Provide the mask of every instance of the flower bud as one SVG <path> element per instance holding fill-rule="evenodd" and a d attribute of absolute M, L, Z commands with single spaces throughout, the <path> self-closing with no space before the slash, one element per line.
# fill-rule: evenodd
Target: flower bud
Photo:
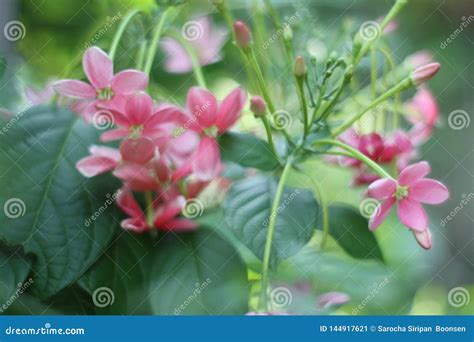
<path fill-rule="evenodd" d="M 439 63 L 430 63 L 425 65 L 418 67 L 411 72 L 410 76 L 412 81 L 414 85 L 419 85 L 429 80 L 434 77 L 435 74 L 437 73 L 441 66 Z"/>
<path fill-rule="evenodd" d="M 252 40 L 250 31 L 246 24 L 244 22 L 240 21 L 236 21 L 233 26 L 235 35 L 236 42 L 237 46 L 241 48 L 242 49 L 248 49 Z"/>
<path fill-rule="evenodd" d="M 250 108 L 255 117 L 260 117 L 264 115 L 265 115 L 267 108 L 265 101 L 259 96 L 255 96 L 251 98 L 250 103 Z"/>
<path fill-rule="evenodd" d="M 427 229 L 421 232 L 418 232 L 413 230 L 413 234 L 418 244 L 423 248 L 427 250 L 431 249 L 432 245 L 432 236 L 430 231 L 428 227 Z"/>
<path fill-rule="evenodd" d="M 295 76 L 299 78 L 304 77 L 306 74 L 306 68 L 304 58 L 301 56 L 297 56 L 295 60 L 293 71 Z"/>
<path fill-rule="evenodd" d="M 425 50 L 421 50 L 406 57 L 405 62 L 408 66 L 412 68 L 416 68 L 425 64 L 427 64 L 431 62 L 433 58 L 432 54 L 429 51 Z"/>

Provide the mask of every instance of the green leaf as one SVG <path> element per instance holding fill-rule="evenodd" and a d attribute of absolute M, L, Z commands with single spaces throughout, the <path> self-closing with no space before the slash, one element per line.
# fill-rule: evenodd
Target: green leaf
<path fill-rule="evenodd" d="M 373 233 L 368 228 L 368 223 L 366 219 L 360 215 L 358 211 L 351 207 L 346 205 L 339 204 L 337 205 L 331 205 L 329 209 L 330 234 L 345 251 L 354 258 L 363 259 L 377 259 L 383 261 L 383 257 L 382 252 Z"/>
<path fill-rule="evenodd" d="M 15 249 L 7 247 L 7 246 L 0 242 L 0 313 L 5 309 L 1 307 L 15 297 L 17 297 L 24 288 L 22 286 L 29 273 L 31 266 L 31 261 L 22 252 L 19 247 Z"/>
<path fill-rule="evenodd" d="M 197 232 L 182 234 L 170 234 L 160 237 L 154 242 L 150 236 L 137 236 L 124 232 L 104 256 L 80 281 L 80 285 L 92 295 L 92 301 L 96 301 L 101 306 L 113 297 L 113 302 L 96 310 L 101 314 L 240 314 L 247 313 L 248 287 L 246 269 L 234 248 L 212 231 L 200 228 Z M 99 296 L 102 291 L 102 303 Z"/>
<path fill-rule="evenodd" d="M 6 59 L 4 57 L 0 56 L 0 79 L 2 78 L 5 72 L 7 64 Z"/>
<path fill-rule="evenodd" d="M 50 297 L 79 278 L 97 258 L 112 238 L 117 222 L 112 215 L 115 207 L 110 195 L 116 190 L 117 183 L 105 176 L 87 180 L 76 170 L 75 165 L 78 160 L 88 155 L 88 147 L 97 142 L 99 133 L 92 125 L 87 125 L 76 115 L 64 109 L 43 106 L 35 108 L 26 112 L 15 120 L 13 125 L 0 137 L 0 204 L 5 210 L 0 216 L 0 238 L 10 245 L 22 245 L 25 252 L 33 254 L 36 258 L 33 267 L 35 278 L 33 288 L 41 299 Z M 89 219 L 96 213 L 95 220 Z"/>
<path fill-rule="evenodd" d="M 255 176 L 235 183 L 230 190 L 225 205 L 225 214 L 228 224 L 236 237 L 256 255 L 259 259 L 263 259 L 264 250 L 272 204 L 275 196 L 277 185 L 275 178 L 260 176 Z M 297 253 L 310 239 L 316 226 L 319 215 L 319 206 L 310 192 L 305 190 L 286 187 L 283 192 L 282 198 L 278 207 L 272 249 L 271 260 L 273 265 L 278 261 L 284 259 Z"/>
<path fill-rule="evenodd" d="M 231 161 L 246 167 L 256 168 L 265 171 L 271 171 L 278 167 L 279 163 L 271 151 L 267 143 L 251 134 L 239 133 L 228 133 L 219 138 L 219 144 L 223 160 L 227 161 Z"/>

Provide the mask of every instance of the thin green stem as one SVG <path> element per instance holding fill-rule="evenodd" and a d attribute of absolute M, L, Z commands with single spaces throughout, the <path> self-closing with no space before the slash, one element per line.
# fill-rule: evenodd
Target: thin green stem
<path fill-rule="evenodd" d="M 274 155 L 277 159 L 278 160 L 279 159 L 278 154 L 275 147 L 272 134 L 272 130 L 267 118 L 264 114 L 262 117 L 261 115 L 261 119 L 265 128 L 268 143 L 271 150 Z"/>
<path fill-rule="evenodd" d="M 394 95 L 413 86 L 413 84 L 410 77 L 407 77 L 396 85 L 382 94 L 370 104 L 368 106 L 348 120 L 336 129 L 332 134 L 333 138 L 337 136 L 352 126 L 353 122 L 354 123 L 370 110 L 382 103 Z"/>
<path fill-rule="evenodd" d="M 304 136 L 305 139 L 309 132 L 308 112 L 308 108 L 305 95 L 304 88 L 304 78 L 297 78 L 296 81 L 297 86 L 297 90 L 299 98 L 300 106 L 303 113 Z"/>
<path fill-rule="evenodd" d="M 204 76 L 202 71 L 200 62 L 195 50 L 189 42 L 185 39 L 184 39 L 182 35 L 173 31 L 171 31 L 166 33 L 177 41 L 183 46 L 187 53 L 190 58 L 195 78 L 200 87 L 207 88 Z"/>
<path fill-rule="evenodd" d="M 144 61 L 145 53 L 146 53 L 147 41 L 145 40 L 141 42 L 139 49 L 137 53 L 136 61 L 136 65 L 138 70 L 142 70 Z"/>
<path fill-rule="evenodd" d="M 322 250 L 325 246 L 329 233 L 329 210 L 327 201 L 325 195 L 320 186 L 320 185 L 308 176 L 307 176 L 310 180 L 316 192 L 319 199 L 320 205 L 322 209 L 322 226 L 323 236 L 321 242 L 321 248 Z"/>
<path fill-rule="evenodd" d="M 130 22 L 133 17 L 141 11 L 137 9 L 134 9 L 129 12 L 126 15 L 122 20 L 122 21 L 114 37 L 109 50 L 109 56 L 111 60 L 113 60 L 117 50 L 120 40 L 124 33 L 126 28 Z"/>
<path fill-rule="evenodd" d="M 352 157 L 357 159 L 361 161 L 371 168 L 383 178 L 388 178 L 392 179 L 392 176 L 381 167 L 375 162 L 371 159 L 359 151 L 352 147 L 342 142 L 337 140 L 323 139 L 314 143 L 320 145 L 330 145 L 339 147 L 350 153 Z"/>
<path fill-rule="evenodd" d="M 168 7 L 163 13 L 159 21 L 155 30 L 148 50 L 147 57 L 145 62 L 144 71 L 147 74 L 149 74 L 153 63 L 158 46 L 166 19 L 171 10 L 175 9 L 172 7 Z"/>
<path fill-rule="evenodd" d="M 152 191 L 147 191 L 145 192 L 146 210 L 146 215 L 147 223 L 149 227 L 153 227 L 154 216 L 153 203 L 153 195 Z"/>
<path fill-rule="evenodd" d="M 389 49 L 385 49 L 387 48 L 381 46 L 379 49 L 382 53 L 389 64 L 391 69 L 391 73 L 393 76 L 395 80 L 395 82 L 398 82 L 397 71 L 395 61 Z M 399 94 L 395 94 L 394 108 L 393 125 L 393 129 L 396 129 L 398 127 L 401 110 L 401 99 Z"/>
<path fill-rule="evenodd" d="M 286 181 L 288 177 L 292 162 L 290 157 L 287 162 L 284 168 L 277 187 L 272 206 L 270 214 L 267 235 L 265 245 L 263 262 L 262 267 L 262 283 L 261 294 L 262 304 L 264 308 L 265 312 L 268 312 L 268 300 L 267 295 L 269 279 L 269 267 L 272 244 L 277 216 L 277 212 L 283 192 Z"/>

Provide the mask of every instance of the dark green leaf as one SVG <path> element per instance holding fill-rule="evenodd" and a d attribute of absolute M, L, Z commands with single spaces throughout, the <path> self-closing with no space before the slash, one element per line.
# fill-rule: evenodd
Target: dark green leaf
<path fill-rule="evenodd" d="M 5 72 L 7 64 L 6 59 L 4 57 L 0 56 L 0 79 L 2 78 Z"/>
<path fill-rule="evenodd" d="M 368 228 L 368 223 L 366 219 L 360 215 L 358 211 L 353 208 L 346 205 L 339 204 L 330 206 L 329 210 L 330 216 L 330 234 L 346 252 L 355 258 L 362 259 L 367 259 L 371 258 L 383 261 L 383 256 L 381 250 L 373 233 Z"/>
<path fill-rule="evenodd" d="M 14 124 L 0 136 L 0 203 L 5 209 L 0 218 L 0 238 L 10 245 L 21 244 L 26 252 L 33 254 L 36 258 L 33 268 L 35 279 L 33 288 L 41 298 L 50 297 L 79 278 L 97 258 L 109 242 L 117 225 L 117 221 L 110 215 L 114 210 L 114 204 L 110 197 L 116 189 L 117 184 L 107 177 L 98 177 L 88 181 L 76 170 L 75 165 L 78 160 L 88 155 L 88 147 L 97 142 L 99 133 L 92 125 L 87 125 L 76 115 L 68 111 L 54 107 L 38 107 L 26 112 L 14 120 Z M 100 213 L 94 220 L 85 221 L 96 213 Z"/>
<path fill-rule="evenodd" d="M 251 134 L 239 133 L 228 133 L 219 138 L 219 143 L 222 156 L 225 161 L 231 161 L 246 167 L 251 167 L 266 171 L 271 171 L 278 167 L 279 163 L 271 151 L 267 143 Z"/>
<path fill-rule="evenodd" d="M 261 176 L 255 176 L 235 183 L 229 192 L 225 205 L 225 213 L 228 224 L 236 237 L 259 258 L 263 258 L 264 250 L 272 204 L 275 196 L 277 185 L 275 178 Z M 271 257 L 273 264 L 298 252 L 310 239 L 316 226 L 319 214 L 319 207 L 311 193 L 305 190 L 286 187 L 278 208 Z"/>
<path fill-rule="evenodd" d="M 16 297 L 23 293 L 25 289 L 31 285 L 29 281 L 27 286 L 22 286 L 31 268 L 31 261 L 22 252 L 20 248 L 10 248 L 0 242 L 0 313 L 7 309 L 2 307 L 3 305 L 8 303 L 11 299 L 16 300 Z"/>

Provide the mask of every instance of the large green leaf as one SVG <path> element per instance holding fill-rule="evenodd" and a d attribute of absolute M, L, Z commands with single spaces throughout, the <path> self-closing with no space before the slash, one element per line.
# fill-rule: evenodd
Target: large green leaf
<path fill-rule="evenodd" d="M 2 78 L 5 72 L 7 63 L 5 58 L 1 56 L 0 57 L 0 79 Z"/>
<path fill-rule="evenodd" d="M 255 176 L 235 183 L 229 192 L 225 205 L 225 213 L 227 221 L 235 236 L 259 258 L 263 258 L 265 243 L 267 235 L 272 205 L 275 195 L 277 184 L 275 178 L 262 176 Z M 278 208 L 271 256 L 272 264 L 295 254 L 309 241 L 317 224 L 319 213 L 319 206 L 310 192 L 305 190 L 286 187 L 284 191 Z"/>
<path fill-rule="evenodd" d="M 381 250 L 373 233 L 368 228 L 368 223 L 366 219 L 360 215 L 358 211 L 347 205 L 336 204 L 338 205 L 331 205 L 329 209 L 330 219 L 330 234 L 346 252 L 355 258 L 364 259 L 374 258 L 383 261 L 383 256 Z"/>
<path fill-rule="evenodd" d="M 219 144 L 223 160 L 235 162 L 245 167 L 251 167 L 266 171 L 271 171 L 278 167 L 279 163 L 271 151 L 267 143 L 251 134 L 239 133 L 227 133 L 219 138 Z"/>
<path fill-rule="evenodd" d="M 117 184 L 105 176 L 87 180 L 74 168 L 77 161 L 88 154 L 88 147 L 98 141 L 99 132 L 91 125 L 87 125 L 76 115 L 66 110 L 53 107 L 37 107 L 12 120 L 12 125 L 0 138 L 0 203 L 4 209 L 0 216 L 0 238 L 10 245 L 22 245 L 26 253 L 30 253 L 36 256 L 33 271 L 35 280 L 33 288 L 41 298 L 49 297 L 78 279 L 97 258 L 109 242 L 118 223 L 112 216 L 114 205 L 110 198 Z M 95 220 L 89 218 L 98 213 Z"/>
<path fill-rule="evenodd" d="M 13 249 L 14 248 L 9 248 L 0 242 L 0 312 L 4 311 L 3 305 L 10 301 L 16 300 L 18 296 L 31 285 L 29 281 L 27 286 L 22 286 L 30 270 L 31 262 L 22 252 L 19 248 Z"/>
<path fill-rule="evenodd" d="M 198 232 L 177 235 L 173 234 L 158 237 L 154 242 L 150 236 L 136 236 L 124 231 L 96 265 L 80 279 L 80 285 L 91 294 L 91 299 L 98 308 L 97 313 L 122 314 L 241 314 L 247 312 L 248 289 L 246 269 L 234 248 L 212 231 L 200 228 Z"/>

